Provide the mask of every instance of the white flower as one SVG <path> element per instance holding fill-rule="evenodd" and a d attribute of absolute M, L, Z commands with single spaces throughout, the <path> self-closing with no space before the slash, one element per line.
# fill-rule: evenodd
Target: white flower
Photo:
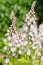
<path fill-rule="evenodd" d="M 32 32 L 34 36 L 37 36 L 38 32 L 37 30 L 37 26 L 35 22 L 34 24 L 31 24 L 30 28 L 30 32 Z"/>
<path fill-rule="evenodd" d="M 43 32 L 41 32 L 40 35 L 43 36 Z"/>
<path fill-rule="evenodd" d="M 6 33 L 5 36 L 9 36 L 9 33 Z"/>
<path fill-rule="evenodd" d="M 35 59 L 35 56 L 33 56 L 32 59 Z"/>
<path fill-rule="evenodd" d="M 27 25 L 25 24 L 23 27 L 23 31 L 27 31 L 28 29 Z"/>
<path fill-rule="evenodd" d="M 36 47 L 34 43 L 32 46 L 32 49 L 36 49 L 37 47 L 37 45 Z"/>
<path fill-rule="evenodd" d="M 30 18 L 29 17 L 27 13 L 26 17 L 25 22 L 28 22 Z"/>
<path fill-rule="evenodd" d="M 34 46 L 32 46 L 32 49 L 36 49 L 36 47 Z"/>
<path fill-rule="evenodd" d="M 28 50 L 27 55 L 30 55 L 30 51 L 29 52 Z"/>
<path fill-rule="evenodd" d="M 41 47 L 40 41 L 39 40 L 35 40 L 37 41 L 33 42 L 34 44 L 32 46 L 33 49 L 35 49 L 39 47 Z"/>
<path fill-rule="evenodd" d="M 22 41 L 25 37 L 26 39 L 26 33 L 23 33 L 22 37 Z"/>
<path fill-rule="evenodd" d="M 24 44 L 23 40 L 20 44 L 23 46 L 23 42 Z"/>
<path fill-rule="evenodd" d="M 20 50 L 17 52 L 20 54 L 22 54 L 22 51 Z"/>
<path fill-rule="evenodd" d="M 15 56 L 16 54 L 17 53 L 13 53 L 12 56 Z"/>
<path fill-rule="evenodd" d="M 30 31 L 33 31 L 34 29 L 34 25 L 31 25 L 30 27 Z"/>
<path fill-rule="evenodd" d="M 14 45 L 11 43 L 7 44 L 11 47 Z"/>
<path fill-rule="evenodd" d="M 24 41 L 24 44 L 22 45 L 26 46 L 28 43 L 28 41 Z"/>
<path fill-rule="evenodd" d="M 30 49 L 28 49 L 26 54 L 29 55 L 31 54 Z"/>
<path fill-rule="evenodd" d="M 6 38 L 10 41 L 11 41 L 11 37 L 9 36 Z"/>
<path fill-rule="evenodd" d="M 4 53 L 7 49 L 6 45 L 3 49 Z"/>
<path fill-rule="evenodd" d="M 19 39 L 20 44 L 21 43 L 21 39 Z"/>
<path fill-rule="evenodd" d="M 35 20 L 33 16 L 31 19 L 30 17 L 30 22 L 33 22 Z"/>
<path fill-rule="evenodd" d="M 17 47 L 20 48 L 21 46 L 21 44 L 17 44 Z"/>
<path fill-rule="evenodd" d="M 8 28 L 7 33 L 9 33 L 9 29 Z"/>
<path fill-rule="evenodd" d="M 40 23 L 39 30 L 39 34 L 43 33 L 43 22 L 41 25 Z"/>
<path fill-rule="evenodd" d="M 32 44 L 30 41 L 29 44 Z"/>
<path fill-rule="evenodd" d="M 11 52 L 15 52 L 16 51 L 16 47 L 12 48 L 11 47 Z"/>
<path fill-rule="evenodd" d="M 6 64 L 10 62 L 9 61 L 11 60 L 7 59 L 5 61 Z"/>
<path fill-rule="evenodd" d="M 7 41 L 7 39 L 4 39 L 5 44 Z"/>
<path fill-rule="evenodd" d="M 41 56 L 41 54 L 37 49 L 35 52 L 35 55 Z"/>
<path fill-rule="evenodd" d="M 32 36 L 33 36 L 32 32 L 29 32 L 29 35 Z"/>
<path fill-rule="evenodd" d="M 36 39 L 33 37 L 30 39 L 33 41 Z"/>
<path fill-rule="evenodd" d="M 31 23 L 30 21 L 27 21 L 27 22 L 28 27 Z"/>
<path fill-rule="evenodd" d="M 13 40 L 15 41 L 13 42 L 18 43 L 18 40 L 16 39 Z"/>

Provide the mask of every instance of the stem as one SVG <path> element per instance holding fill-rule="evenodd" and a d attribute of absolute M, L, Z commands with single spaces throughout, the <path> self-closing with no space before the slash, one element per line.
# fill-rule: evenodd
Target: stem
<path fill-rule="evenodd" d="M 41 55 L 39 59 L 39 64 L 38 65 L 42 64 L 41 63 L 41 59 L 42 53 L 42 48 L 41 50 Z"/>
<path fill-rule="evenodd" d="M 38 65 L 42 64 L 41 63 L 41 55 L 39 59 L 39 64 Z"/>
<path fill-rule="evenodd" d="M 28 58 L 27 54 L 28 44 L 26 47 L 26 65 L 28 65 Z"/>
<path fill-rule="evenodd" d="M 26 61 L 25 65 L 29 65 L 27 63 L 27 55 L 25 51 L 25 57 Z"/>
<path fill-rule="evenodd" d="M 15 65 L 18 65 L 18 47 L 17 49 L 16 57 L 16 61 Z"/>

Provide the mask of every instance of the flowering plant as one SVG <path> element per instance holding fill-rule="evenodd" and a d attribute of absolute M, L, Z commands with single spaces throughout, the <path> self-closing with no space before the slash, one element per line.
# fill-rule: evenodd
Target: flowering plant
<path fill-rule="evenodd" d="M 40 65 L 41 60 L 43 63 L 43 57 L 42 53 L 43 49 L 43 28 L 42 30 L 43 26 L 43 22 L 38 28 L 37 23 L 37 18 L 35 14 L 34 9 L 36 3 L 34 1 L 31 8 L 31 9 L 28 13 L 27 15 L 26 13 L 26 16 L 24 24 L 22 28 L 18 31 L 17 30 L 15 24 L 16 26 L 16 16 L 15 18 L 14 13 L 12 10 L 11 16 L 12 24 L 9 28 L 9 30 L 7 30 L 6 37 L 5 41 L 7 45 L 5 47 L 4 45 L 3 51 L 5 54 L 5 60 L 3 64 L 4 64 L 7 65 L 5 64 L 10 65 L 25 65 L 23 64 L 28 65 L 32 65 L 30 64 L 35 65 L 33 64 L 38 65 L 39 64 Z"/>

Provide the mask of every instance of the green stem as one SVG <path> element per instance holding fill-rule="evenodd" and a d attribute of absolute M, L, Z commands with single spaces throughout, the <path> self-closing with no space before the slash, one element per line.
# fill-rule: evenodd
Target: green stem
<path fill-rule="evenodd" d="M 41 55 L 39 59 L 39 64 L 38 65 L 42 64 L 41 63 L 41 59 L 42 53 L 42 48 L 41 50 Z"/>
<path fill-rule="evenodd" d="M 28 65 L 27 60 L 28 62 L 27 58 L 27 54 L 26 57 L 26 65 Z"/>
<path fill-rule="evenodd" d="M 16 61 L 15 65 L 18 65 L 18 47 L 17 49 L 16 57 Z"/>

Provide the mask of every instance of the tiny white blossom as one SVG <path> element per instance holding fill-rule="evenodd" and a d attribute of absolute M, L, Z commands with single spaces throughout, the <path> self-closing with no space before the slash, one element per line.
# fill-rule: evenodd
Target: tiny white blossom
<path fill-rule="evenodd" d="M 13 40 L 15 41 L 13 42 L 18 43 L 18 40 L 16 39 Z"/>
<path fill-rule="evenodd" d="M 32 59 L 35 59 L 35 56 L 33 56 Z"/>
<path fill-rule="evenodd" d="M 29 44 L 32 44 L 30 41 Z"/>
<path fill-rule="evenodd" d="M 9 33 L 9 30 L 7 30 L 7 33 Z"/>
<path fill-rule="evenodd" d="M 34 44 L 32 46 L 33 49 L 35 49 L 39 47 L 40 47 L 40 42 L 38 41 L 33 42 Z"/>
<path fill-rule="evenodd" d="M 30 18 L 29 17 L 27 13 L 26 16 L 25 22 L 28 22 Z"/>
<path fill-rule="evenodd" d="M 7 49 L 6 45 L 3 49 L 4 53 Z"/>
<path fill-rule="evenodd" d="M 19 41 L 21 44 L 21 39 Z"/>
<path fill-rule="evenodd" d="M 29 35 L 32 36 L 33 36 L 32 32 L 29 32 Z"/>
<path fill-rule="evenodd" d="M 41 56 L 41 54 L 37 49 L 35 52 L 35 55 Z"/>
<path fill-rule="evenodd" d="M 34 46 L 32 46 L 32 49 L 36 49 L 36 47 Z"/>
<path fill-rule="evenodd" d="M 7 44 L 11 47 L 14 45 L 11 43 Z"/>
<path fill-rule="evenodd" d="M 30 21 L 27 21 L 27 22 L 28 27 L 31 23 Z"/>
<path fill-rule="evenodd" d="M 30 17 L 30 22 L 33 22 L 34 21 L 34 17 L 32 17 L 31 19 Z"/>
<path fill-rule="evenodd" d="M 33 41 L 36 39 L 33 37 L 30 39 Z"/>
<path fill-rule="evenodd" d="M 7 59 L 5 61 L 6 64 L 10 62 L 9 61 L 11 60 Z"/>
<path fill-rule="evenodd" d="M 34 43 L 32 46 L 32 49 L 36 49 L 37 47 L 37 45 L 36 47 Z"/>
<path fill-rule="evenodd" d="M 23 31 L 27 31 L 28 29 L 27 25 L 24 25 L 23 27 Z"/>
<path fill-rule="evenodd" d="M 21 44 L 17 44 L 17 47 L 20 48 L 21 46 Z"/>
<path fill-rule="evenodd" d="M 10 42 L 11 38 L 9 35 L 7 38 Z"/>
<path fill-rule="evenodd" d="M 26 46 L 28 43 L 28 41 L 24 41 L 24 44 L 22 45 Z"/>
<path fill-rule="evenodd" d="M 26 54 L 29 55 L 31 54 L 30 49 L 28 49 Z"/>
<path fill-rule="evenodd" d="M 7 41 L 7 39 L 4 39 L 5 44 Z"/>
<path fill-rule="evenodd" d="M 22 41 L 26 36 L 26 35 L 27 34 L 23 33 L 22 37 Z"/>
<path fill-rule="evenodd" d="M 9 36 L 9 33 L 6 33 L 5 36 Z"/>
<path fill-rule="evenodd" d="M 15 46 L 14 48 L 11 48 L 11 52 L 17 51 L 16 50 Z"/>
<path fill-rule="evenodd" d="M 20 54 L 22 54 L 22 51 L 20 50 L 17 52 Z"/>
<path fill-rule="evenodd" d="M 15 56 L 16 54 L 17 53 L 13 53 L 12 56 Z"/>
<path fill-rule="evenodd" d="M 30 51 L 29 52 L 28 50 L 27 55 L 30 55 Z"/>

